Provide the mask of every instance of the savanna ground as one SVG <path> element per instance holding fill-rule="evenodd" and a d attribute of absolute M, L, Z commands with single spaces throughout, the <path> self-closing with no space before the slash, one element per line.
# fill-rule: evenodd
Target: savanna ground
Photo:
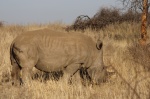
<path fill-rule="evenodd" d="M 9 56 L 10 58 L 9 52 L 9 48 L 11 43 L 15 37 L 25 31 L 29 31 L 44 28 L 48 28 L 59 31 L 65 32 L 65 25 L 58 23 L 43 25 L 29 25 L 25 26 L 11 25 L 0 27 L 0 99 L 150 99 L 150 61 L 149 63 L 150 58 L 150 54 L 148 48 L 143 48 L 137 44 L 140 37 L 140 24 L 136 23 L 129 23 L 125 22 L 118 25 L 117 23 L 112 25 L 107 26 L 99 31 L 94 31 L 87 29 L 83 33 L 91 37 L 95 40 L 99 37 L 104 43 L 103 49 L 104 53 L 104 62 L 107 67 L 107 71 L 114 72 L 112 75 L 108 76 L 106 82 L 102 83 L 99 85 L 92 85 L 84 86 L 80 84 L 76 84 L 70 85 L 64 83 L 64 82 L 52 80 L 51 79 L 44 81 L 41 80 L 44 78 L 40 78 L 33 80 L 31 84 L 25 87 L 23 86 L 12 86 L 10 72 L 11 74 L 11 66 Z M 148 33 L 150 33 L 150 27 L 148 27 Z M 75 33 L 78 31 L 70 31 Z"/>

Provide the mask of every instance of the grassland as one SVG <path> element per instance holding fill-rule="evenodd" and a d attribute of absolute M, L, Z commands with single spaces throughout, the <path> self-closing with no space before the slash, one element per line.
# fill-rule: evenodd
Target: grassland
<path fill-rule="evenodd" d="M 24 31 L 28 31 L 35 30 L 43 28 L 48 28 L 59 31 L 65 32 L 65 25 L 58 23 L 43 25 L 38 25 L 36 24 L 24 26 L 14 25 L 9 25 L 0 27 L 0 99 L 150 99 L 150 70 L 149 61 L 150 57 L 149 52 L 145 49 L 141 48 L 137 44 L 138 40 L 140 36 L 140 24 L 136 23 L 125 23 L 120 24 L 116 24 L 110 25 L 103 29 L 99 31 L 91 31 L 90 29 L 86 29 L 83 33 L 87 35 L 91 37 L 95 40 L 98 38 L 102 39 L 104 44 L 103 51 L 104 49 L 104 62 L 107 67 L 107 71 L 115 73 L 108 77 L 106 82 L 102 83 L 99 85 L 93 85 L 85 86 L 78 84 L 68 85 L 60 81 L 48 80 L 45 82 L 41 82 L 41 80 L 33 80 L 31 84 L 27 86 L 16 87 L 11 85 L 11 75 L 10 77 L 11 70 L 11 66 L 9 56 L 9 48 L 11 43 L 16 36 L 24 32 Z M 150 27 L 148 27 L 148 33 L 150 33 Z M 78 31 L 70 31 L 75 33 Z"/>

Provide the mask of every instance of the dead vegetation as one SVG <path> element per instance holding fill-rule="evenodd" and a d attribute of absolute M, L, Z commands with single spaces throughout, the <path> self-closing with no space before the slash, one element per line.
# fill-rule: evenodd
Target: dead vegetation
<path fill-rule="evenodd" d="M 99 30 L 106 27 L 107 26 L 111 24 L 115 24 L 116 23 L 120 24 L 124 22 L 135 22 L 139 23 L 141 20 L 141 13 L 137 12 L 132 11 L 134 10 L 129 10 L 123 13 L 122 13 L 120 9 L 114 8 L 103 8 L 101 9 L 91 18 L 86 15 L 82 15 L 78 16 L 73 24 L 66 29 L 67 31 L 72 30 L 80 30 L 84 31 L 85 29 L 90 28 L 93 30 Z M 150 12 L 148 15 L 148 26 L 150 23 Z"/>
<path fill-rule="evenodd" d="M 137 63 L 142 65 L 145 71 L 149 72 L 150 70 L 150 64 L 149 66 L 150 62 L 150 45 L 148 44 L 145 46 L 144 47 L 139 45 L 140 44 L 133 44 L 133 45 L 129 47 L 129 51 L 132 57 L 130 58 Z"/>
<path fill-rule="evenodd" d="M 0 27 L 2 27 L 4 25 L 2 21 L 0 21 Z"/>
<path fill-rule="evenodd" d="M 104 28 L 98 31 L 93 31 L 89 28 L 85 29 L 84 34 L 90 36 L 94 41 L 98 37 L 103 40 L 104 46 L 103 51 L 104 49 L 104 62 L 106 66 L 108 72 L 115 72 L 110 76 L 108 76 L 107 81 L 98 85 L 90 85 L 84 86 L 79 84 L 67 85 L 63 82 L 57 78 L 57 73 L 53 72 L 53 73 L 47 76 L 39 71 L 33 70 L 35 74 L 31 84 L 25 87 L 24 86 L 20 87 L 12 86 L 11 83 L 11 78 L 10 74 L 11 70 L 11 66 L 9 56 L 9 48 L 12 41 L 16 36 L 25 31 L 29 31 L 44 28 L 51 28 L 49 29 L 65 32 L 64 25 L 60 24 L 56 24 L 38 25 L 18 26 L 14 25 L 8 26 L 3 26 L 0 30 L 0 88 L 0 98 L 3 99 L 150 99 L 150 75 L 149 58 L 150 60 L 149 51 L 149 47 L 143 48 L 139 47 L 136 43 L 138 42 L 138 38 L 140 33 L 140 24 L 127 22 L 123 22 L 118 25 L 118 23 L 108 25 Z M 150 28 L 148 28 L 148 33 L 150 32 Z M 52 80 L 56 78 L 58 80 Z M 76 31 L 71 31 L 75 33 Z M 84 33 L 79 31 L 78 32 Z"/>

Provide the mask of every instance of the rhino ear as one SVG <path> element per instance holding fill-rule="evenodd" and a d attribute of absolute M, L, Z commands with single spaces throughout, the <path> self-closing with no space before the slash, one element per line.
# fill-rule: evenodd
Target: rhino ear
<path fill-rule="evenodd" d="M 101 40 L 98 40 L 96 46 L 99 51 L 102 47 L 103 45 L 103 44 Z"/>

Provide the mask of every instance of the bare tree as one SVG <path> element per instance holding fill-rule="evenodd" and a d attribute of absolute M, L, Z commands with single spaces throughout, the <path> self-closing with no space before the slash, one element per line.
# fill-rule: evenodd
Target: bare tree
<path fill-rule="evenodd" d="M 147 22 L 148 8 L 148 0 L 143 0 L 143 9 L 142 14 L 142 18 L 141 22 L 142 20 L 141 29 L 141 37 L 140 44 L 145 45 L 146 44 L 147 36 Z"/>
<path fill-rule="evenodd" d="M 141 45 L 145 45 L 146 44 L 147 36 L 147 19 L 148 11 L 150 4 L 150 0 L 121 0 L 124 6 L 124 8 L 127 8 L 132 10 L 136 12 L 142 11 L 142 15 L 141 22 L 142 20 L 141 29 L 141 39 L 139 40 Z"/>
<path fill-rule="evenodd" d="M 124 9 L 129 9 L 136 12 L 143 11 L 143 0 L 119 0 L 123 3 Z M 147 10 L 149 8 L 150 4 L 150 0 L 147 0 L 148 7 Z"/>

